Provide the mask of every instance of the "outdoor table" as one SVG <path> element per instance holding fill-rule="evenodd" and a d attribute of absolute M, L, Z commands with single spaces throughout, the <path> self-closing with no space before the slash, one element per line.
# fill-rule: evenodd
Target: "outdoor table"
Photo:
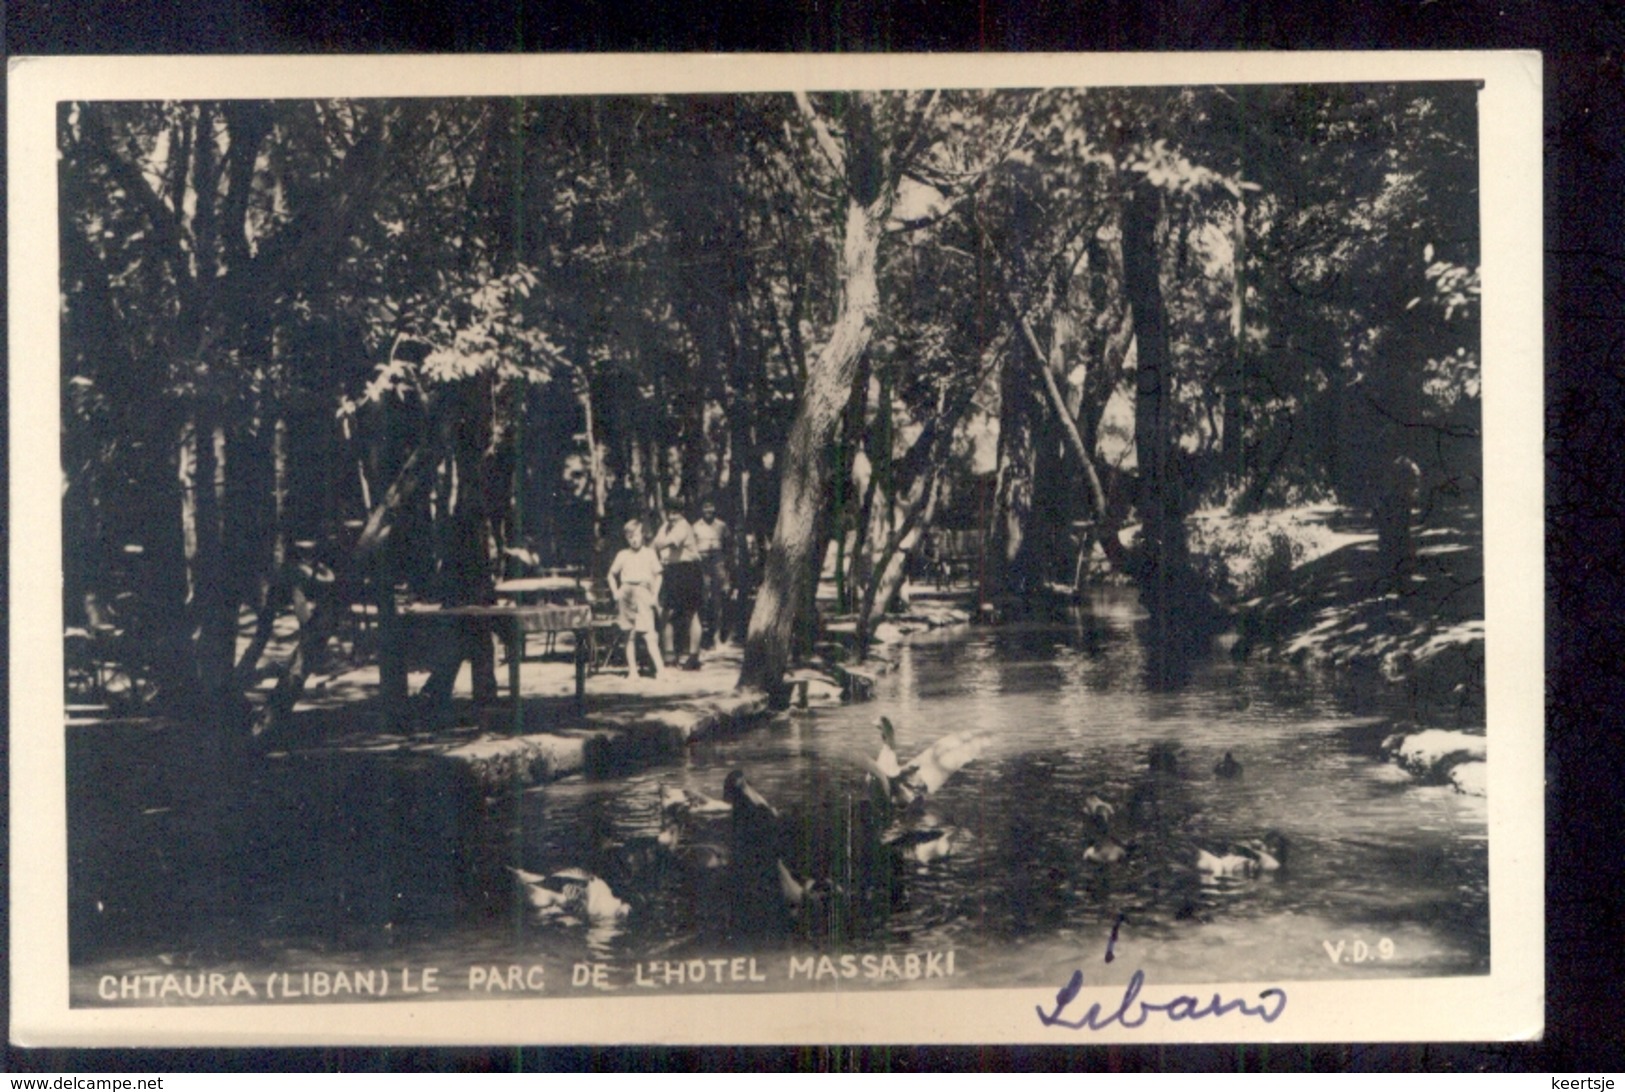
<path fill-rule="evenodd" d="M 561 606 L 585 603 L 588 596 L 577 578 L 552 574 L 539 577 L 515 578 L 495 583 L 494 590 L 499 599 L 510 600 L 519 605 L 552 605 Z M 558 630 L 547 630 L 545 653 L 553 653 Z M 521 653 L 523 653 L 523 638 L 521 638 Z"/>
<path fill-rule="evenodd" d="M 510 698 L 518 706 L 520 689 L 520 669 L 526 634 L 540 632 L 552 636 L 564 631 L 574 635 L 575 693 L 578 708 L 584 708 L 586 678 L 590 669 L 596 669 L 597 631 L 616 628 L 613 619 L 595 618 L 589 605 L 472 605 L 448 607 L 420 606 L 410 608 L 400 616 L 420 620 L 453 619 L 479 620 L 504 643 L 508 667 Z"/>
<path fill-rule="evenodd" d="M 497 595 L 504 598 L 511 598 L 520 603 L 564 603 L 585 598 L 584 591 L 578 578 L 564 575 L 549 575 L 504 580 L 495 584 L 494 589 Z"/>

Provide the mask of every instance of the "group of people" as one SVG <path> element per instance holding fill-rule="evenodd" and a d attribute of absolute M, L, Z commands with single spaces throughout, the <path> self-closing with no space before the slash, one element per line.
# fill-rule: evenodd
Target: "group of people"
<path fill-rule="evenodd" d="M 727 601 L 731 585 L 729 527 L 716 514 L 715 503 L 707 499 L 701 506 L 701 516 L 692 522 L 685 517 L 681 500 L 668 509 L 652 539 L 648 539 L 642 519 L 632 519 L 623 526 L 627 545 L 616 554 L 608 572 L 608 587 L 617 604 L 620 628 L 627 633 L 626 652 L 629 674 L 637 673 L 636 646 L 641 635 L 657 679 L 664 674 L 668 662 L 687 670 L 698 670 L 700 648 L 726 639 Z"/>

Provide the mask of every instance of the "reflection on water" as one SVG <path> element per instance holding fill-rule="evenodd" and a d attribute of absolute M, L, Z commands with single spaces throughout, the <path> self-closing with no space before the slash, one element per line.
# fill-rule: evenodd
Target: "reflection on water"
<path fill-rule="evenodd" d="M 383 945 L 395 956 L 461 965 L 529 959 L 643 962 L 825 951 L 854 955 L 954 950 L 959 985 L 1059 985 L 1083 961 L 1094 985 L 1119 984 L 1140 967 L 1153 982 L 1483 973 L 1489 969 L 1485 801 L 1392 778 L 1392 769 L 1350 747 L 1349 728 L 1385 714 L 1374 696 L 1348 692 L 1296 669 L 1234 663 L 1220 655 L 1190 665 L 1187 685 L 1152 689 L 1130 596 L 1103 592 L 1072 624 L 961 630 L 915 640 L 871 703 L 794 714 L 743 737 L 694 745 L 685 764 L 597 782 L 576 777 L 511 798 L 473 832 L 442 830 L 431 818 L 448 810 L 367 784 L 340 783 L 330 812 L 311 821 L 310 854 L 292 852 L 269 832 L 256 833 L 262 861 L 248 865 L 256 906 L 219 909 L 254 941 L 225 945 L 233 956 L 262 960 Z M 788 819 L 798 841 L 784 853 L 797 872 L 855 867 L 838 853 L 862 824 L 863 762 L 877 753 L 876 717 L 892 719 L 903 757 L 956 730 L 991 729 L 991 745 L 931 799 L 932 823 L 961 829 L 949 857 L 865 877 L 864 894 L 831 911 L 819 930 L 739 937 L 737 890 L 709 854 L 729 844 L 729 817 L 697 818 L 685 829 L 682 863 L 651 850 L 661 833 L 660 783 L 721 795 L 726 773 L 738 769 Z M 507 865 L 542 873 L 574 864 L 610 875 L 634 909 L 626 920 L 574 927 L 539 923 L 505 883 Z M 1288 846 L 1279 870 L 1201 871 L 1198 857 L 1274 833 Z M 175 920 L 131 944 L 78 951 L 110 968 L 134 948 L 208 946 L 202 922 Z M 333 852 L 328 823 L 351 824 L 384 848 Z M 1085 855 L 1108 835 L 1125 849 L 1121 860 L 1101 864 Z M 365 877 L 322 877 L 359 854 L 372 870 Z M 1239 776 L 1221 779 L 1213 770 L 1227 751 L 1242 765 Z M 1100 960 L 1114 923 L 1122 924 L 1113 964 Z M 1154 770 L 1147 758 L 1156 743 L 1172 758 Z M 401 823 L 414 830 L 415 849 L 399 844 Z"/>

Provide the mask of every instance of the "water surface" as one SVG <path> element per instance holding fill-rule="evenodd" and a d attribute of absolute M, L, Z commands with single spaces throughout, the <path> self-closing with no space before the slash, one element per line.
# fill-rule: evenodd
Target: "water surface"
<path fill-rule="evenodd" d="M 1157 982 L 1293 980 L 1372 975 L 1456 975 L 1488 972 L 1486 802 L 1413 782 L 1354 742 L 1401 711 L 1342 679 L 1285 666 L 1234 663 L 1217 648 L 1172 679 L 1143 655 L 1142 617 L 1129 593 L 1102 591 L 1066 622 L 947 630 L 914 638 L 871 702 L 790 714 L 748 735 L 693 745 L 685 762 L 602 781 L 575 777 L 515 796 L 469 828 L 469 807 L 425 769 L 421 785 L 329 777 L 322 806 L 282 804 L 282 829 L 239 831 L 255 847 L 247 861 L 217 862 L 253 900 L 227 899 L 88 950 L 75 977 L 75 999 L 89 1000 L 98 976 L 151 965 L 155 951 L 174 964 L 266 968 L 390 964 L 460 968 L 531 961 L 559 970 L 583 959 L 613 964 L 623 977 L 648 964 L 754 956 L 763 972 L 728 988 L 785 990 L 789 956 L 955 953 L 952 982 L 905 979 L 892 985 L 1058 986 L 1080 965 L 1095 986 L 1125 981 L 1136 968 Z M 864 788 L 862 760 L 878 751 L 877 717 L 893 720 L 904 759 L 950 732 L 988 730 L 989 747 L 931 799 L 931 821 L 966 833 L 951 857 L 898 870 L 884 898 L 830 913 L 820 927 L 741 937 L 731 924 L 733 890 L 720 873 L 673 867 L 614 873 L 634 909 L 625 922 L 593 928 L 540 921 L 512 896 L 506 865 L 542 872 L 573 864 L 613 873 L 626 848 L 659 832 L 658 786 L 663 782 L 719 795 L 727 772 L 740 768 L 797 830 L 806 851 L 797 867 L 827 867 Z M 1193 868 L 1196 848 L 1213 848 L 1276 831 L 1290 845 L 1285 867 L 1254 878 L 1205 878 Z M 1133 850 L 1124 862 L 1102 867 L 1083 857 L 1100 832 L 1083 805 L 1092 795 L 1114 806 L 1113 833 Z M 727 816 L 692 823 L 689 841 L 728 846 Z M 1159 742 L 1177 747 L 1177 772 L 1152 773 L 1146 756 Z M 1228 751 L 1243 765 L 1240 778 L 1218 779 L 1213 766 Z M 291 764 L 284 779 L 309 794 L 312 768 Z M 1103 959 L 1115 926 L 1114 961 Z"/>

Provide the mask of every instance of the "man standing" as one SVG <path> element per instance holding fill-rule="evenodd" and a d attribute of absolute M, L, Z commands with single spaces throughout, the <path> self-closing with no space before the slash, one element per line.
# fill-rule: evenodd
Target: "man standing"
<path fill-rule="evenodd" d="M 701 632 L 700 614 L 703 596 L 700 557 L 695 541 L 694 528 L 682 514 L 680 499 L 667 511 L 664 523 L 652 543 L 665 570 L 664 627 L 664 642 L 675 664 L 680 654 L 687 652 L 681 666 L 686 670 L 698 670 Z M 676 645 L 676 635 L 686 632 L 687 636 L 684 648 L 680 651 Z"/>
<path fill-rule="evenodd" d="M 726 606 L 730 591 L 729 568 L 731 542 L 728 525 L 717 517 L 715 502 L 708 498 L 702 504 L 700 520 L 693 525 L 695 540 L 700 560 L 702 575 L 704 645 L 708 647 L 727 640 L 727 619 Z"/>

